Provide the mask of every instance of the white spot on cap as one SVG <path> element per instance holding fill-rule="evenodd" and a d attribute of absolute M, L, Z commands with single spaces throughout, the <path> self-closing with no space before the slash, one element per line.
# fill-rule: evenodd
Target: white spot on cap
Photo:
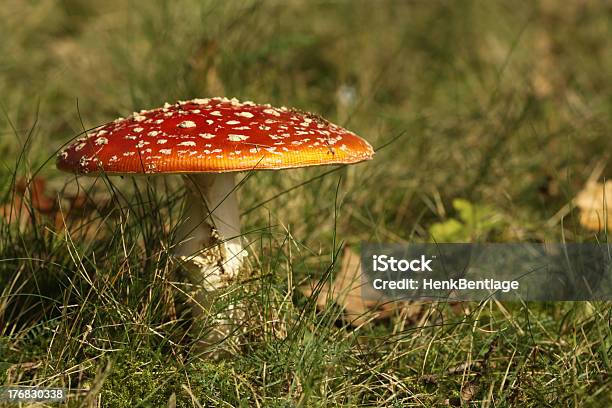
<path fill-rule="evenodd" d="M 229 134 L 228 136 L 228 140 L 235 142 L 246 140 L 249 138 L 248 136 L 236 134 Z"/>
<path fill-rule="evenodd" d="M 154 137 L 161 133 L 160 131 L 151 131 L 146 135 L 153 137 Z"/>
<path fill-rule="evenodd" d="M 133 117 L 134 120 L 138 122 L 144 121 L 146 118 L 146 117 L 138 113 L 134 112 Z"/>
<path fill-rule="evenodd" d="M 75 151 L 80 151 L 84 146 L 85 148 L 86 143 L 81 143 L 76 146 L 75 147 Z"/>
<path fill-rule="evenodd" d="M 151 144 L 148 142 L 146 142 L 142 140 L 141 141 L 140 140 L 136 146 L 137 148 L 141 148 L 145 146 L 146 145 Z"/>
<path fill-rule="evenodd" d="M 240 124 L 240 122 L 238 121 L 233 120 L 231 121 L 227 121 L 226 124 L 231 125 Z"/>
<path fill-rule="evenodd" d="M 209 119 L 205 121 L 207 122 L 206 123 L 210 125 L 214 123 L 214 121 L 210 119 Z"/>
<path fill-rule="evenodd" d="M 135 152 L 129 151 L 128 152 L 124 152 L 123 155 L 124 156 L 131 156 L 135 155 Z"/>
<path fill-rule="evenodd" d="M 209 113 L 211 114 L 209 115 L 216 116 L 222 116 L 222 114 L 218 111 L 213 111 Z"/>
<path fill-rule="evenodd" d="M 264 149 L 271 153 L 276 154 L 282 154 L 277 152 L 276 151 L 276 147 L 268 147 Z"/>
<path fill-rule="evenodd" d="M 139 133 L 143 131 L 144 129 L 141 127 L 137 127 L 133 129 L 134 132 Z"/>
<path fill-rule="evenodd" d="M 98 145 L 104 145 L 108 144 L 108 139 L 104 137 L 99 137 L 95 140 L 95 144 Z"/>
<path fill-rule="evenodd" d="M 215 135 L 210 133 L 200 133 L 199 136 L 205 139 L 211 139 L 215 137 Z"/>
<path fill-rule="evenodd" d="M 64 151 L 60 154 L 61 157 L 65 159 L 66 158 L 68 157 L 68 152 Z"/>
<path fill-rule="evenodd" d="M 157 144 L 165 144 L 167 141 L 167 139 L 158 139 L 157 142 Z"/>
<path fill-rule="evenodd" d="M 110 163 L 118 161 L 118 157 L 115 155 L 113 155 L 109 160 L 109 162 L 112 162 Z"/>
<path fill-rule="evenodd" d="M 182 142 L 177 145 L 179 146 L 196 146 L 196 143 L 192 141 L 184 141 L 186 142 Z"/>
<path fill-rule="evenodd" d="M 276 116 L 280 116 L 280 113 L 273 109 L 269 108 L 266 109 L 265 108 L 263 112 L 269 114 Z"/>
<path fill-rule="evenodd" d="M 209 99 L 203 98 L 205 99 L 199 98 L 197 98 L 192 100 L 192 102 L 196 104 L 207 104 L 209 103 Z"/>
<path fill-rule="evenodd" d="M 248 150 L 250 151 L 248 152 L 253 153 L 257 153 L 259 152 L 259 148 L 252 148 Z"/>
<path fill-rule="evenodd" d="M 255 116 L 252 113 L 248 112 L 238 112 L 234 114 L 242 117 L 251 118 Z"/>
<path fill-rule="evenodd" d="M 170 155 L 172 152 L 172 150 L 170 149 L 160 149 L 160 153 L 167 155 Z"/>
<path fill-rule="evenodd" d="M 196 127 L 196 123 L 192 121 L 186 120 L 188 121 L 184 121 L 178 124 L 178 127 L 183 128 L 191 128 Z"/>
<path fill-rule="evenodd" d="M 236 130 L 250 130 L 250 127 L 248 126 L 243 126 L 234 128 Z"/>

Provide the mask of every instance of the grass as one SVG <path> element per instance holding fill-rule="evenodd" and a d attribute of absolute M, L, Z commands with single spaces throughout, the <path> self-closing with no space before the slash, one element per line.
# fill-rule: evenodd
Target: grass
<path fill-rule="evenodd" d="M 6 0 L 0 10 L 0 108 L 0 203 L 15 208 L 16 179 L 42 175 L 62 208 L 58 220 L 32 213 L 30 205 L 16 206 L 25 216 L 20 223 L 0 218 L 0 383 L 70 387 L 69 406 L 162 407 L 175 400 L 178 407 L 219 406 L 605 406 L 610 404 L 610 302 L 424 304 L 418 317 L 399 313 L 390 320 L 355 328 L 344 324 L 338 307 L 317 312 L 313 301 L 300 294 L 296 287 L 310 279 L 327 280 L 337 271 L 336 255 L 342 245 L 358 246 L 359 242 L 427 242 L 441 232 L 446 240 L 560 242 L 607 241 L 607 234 L 583 231 L 574 210 L 558 213 L 580 189 L 598 163 L 607 163 L 611 132 L 612 10 L 605 2 L 571 1 L 558 8 L 545 1 L 533 4 L 469 1 L 453 7 L 447 3 L 379 1 L 376 8 L 365 2 L 233 2 L 209 1 L 95 2 L 76 0 L 30 2 Z M 324 174 L 329 168 L 258 173 L 239 189 L 246 242 L 251 242 L 245 283 L 231 288 L 215 302 L 220 310 L 232 301 L 244 305 L 245 324 L 227 343 L 232 357 L 216 361 L 194 350 L 185 293 L 190 289 L 176 277 L 181 268 L 168 253 L 184 190 L 173 178 L 78 178 L 56 171 L 52 158 L 61 145 L 85 129 L 167 101 L 223 95 L 314 111 L 359 133 L 380 149 L 373 161 Z M 495 215 L 496 222 L 475 228 L 458 221 L 457 200 Z M 69 196 L 86 190 L 94 206 L 68 214 Z M 602 173 L 610 178 L 610 165 Z"/>

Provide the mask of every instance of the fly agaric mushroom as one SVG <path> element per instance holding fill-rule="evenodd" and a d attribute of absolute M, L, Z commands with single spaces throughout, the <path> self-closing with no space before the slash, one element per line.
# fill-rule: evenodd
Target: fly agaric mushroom
<path fill-rule="evenodd" d="M 284 107 L 280 108 L 223 98 L 186 100 L 154 110 L 143 110 L 126 119 L 121 118 L 100 127 L 73 142 L 58 155 L 57 166 L 60 170 L 89 175 L 100 174 L 183 174 L 189 194 L 186 204 L 186 216 L 189 222 L 182 222 L 177 231 L 178 242 L 174 247 L 175 255 L 196 267 L 190 279 L 193 283 L 202 284 L 208 291 L 220 288 L 236 278 L 244 257 L 240 236 L 239 211 L 235 193 L 234 171 L 273 170 L 332 164 L 349 164 L 371 159 L 374 153 L 370 144 L 353 133 L 315 115 Z"/>

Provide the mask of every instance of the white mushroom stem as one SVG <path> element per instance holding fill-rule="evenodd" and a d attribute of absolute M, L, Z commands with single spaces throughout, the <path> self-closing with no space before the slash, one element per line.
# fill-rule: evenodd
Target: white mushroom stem
<path fill-rule="evenodd" d="M 230 173 L 213 174 L 209 172 L 184 176 L 188 190 L 184 216 L 179 225 L 176 236 L 177 240 L 174 251 L 175 255 L 187 263 L 188 277 L 190 283 L 201 286 L 205 291 L 212 291 L 225 287 L 237 278 L 245 252 L 242 248 L 240 235 L 239 210 L 235 191 L 234 175 Z"/>

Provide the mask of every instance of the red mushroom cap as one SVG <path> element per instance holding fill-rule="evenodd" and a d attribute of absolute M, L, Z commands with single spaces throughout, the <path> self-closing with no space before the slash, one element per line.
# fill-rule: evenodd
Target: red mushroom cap
<path fill-rule="evenodd" d="M 73 142 L 58 155 L 57 166 L 60 170 L 81 173 L 170 173 L 215 172 L 246 171 L 256 169 L 278 169 L 331 164 L 346 164 L 371 159 L 374 153 L 370 144 L 353 133 L 315 115 L 283 107 L 279 108 L 247 102 L 241 103 L 235 99 L 213 98 L 209 99 L 196 99 L 148 111 L 144 110 L 126 119 L 121 118 L 98 128 Z"/>

